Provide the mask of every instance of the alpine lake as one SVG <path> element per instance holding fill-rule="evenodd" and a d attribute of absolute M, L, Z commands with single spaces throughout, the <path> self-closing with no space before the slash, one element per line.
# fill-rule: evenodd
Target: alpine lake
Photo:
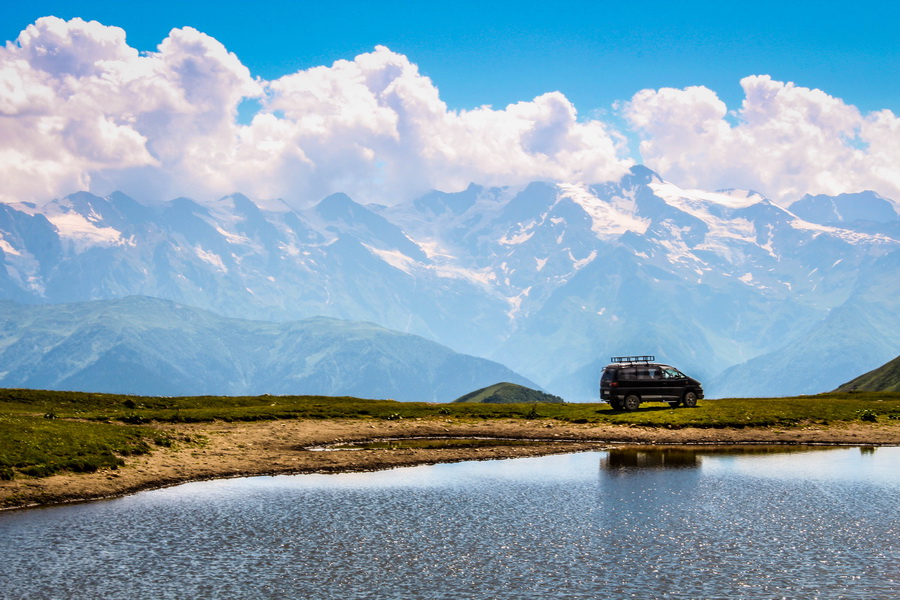
<path fill-rule="evenodd" d="M 231 598 L 326 599 L 483 599 L 716 598 L 889 599 L 900 593 L 900 447 L 683 446 L 679 447 L 623 446 L 600 451 L 529 458 L 421 466 L 366 473 L 257 477 L 189 483 L 112 500 L 0 513 L 0 599 L 128 598 L 133 599 Z"/>

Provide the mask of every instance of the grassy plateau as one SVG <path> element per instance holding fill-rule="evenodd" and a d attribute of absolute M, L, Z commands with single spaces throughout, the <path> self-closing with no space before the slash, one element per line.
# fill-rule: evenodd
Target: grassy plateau
<path fill-rule="evenodd" d="M 672 429 L 691 428 L 791 428 L 807 426 L 828 427 L 851 423 L 896 423 L 900 418 L 900 392 L 848 392 L 784 398 L 702 400 L 697 407 L 672 409 L 664 404 L 645 404 L 635 412 L 615 411 L 607 404 L 492 404 L 462 403 L 440 404 L 321 396 L 185 397 L 149 397 L 18 389 L 0 389 L 0 480 L 23 476 L 41 477 L 60 472 L 92 472 L 102 468 L 117 468 L 125 457 L 149 452 L 154 446 L 168 446 L 186 439 L 171 428 L 159 428 L 159 424 L 195 423 L 216 421 L 239 422 L 287 419 L 375 419 L 380 420 L 425 419 L 486 420 L 497 419 L 544 419 L 570 423 L 651 427 Z"/>

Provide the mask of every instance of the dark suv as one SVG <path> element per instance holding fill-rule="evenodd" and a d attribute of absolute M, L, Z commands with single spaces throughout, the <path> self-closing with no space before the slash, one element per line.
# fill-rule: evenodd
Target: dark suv
<path fill-rule="evenodd" d="M 698 399 L 704 398 L 701 382 L 687 376 L 672 366 L 655 362 L 655 356 L 627 356 L 625 357 L 612 357 L 611 363 L 604 368 L 600 381 L 600 400 L 608 403 L 616 410 L 636 410 L 642 402 L 651 401 L 667 402 L 672 408 L 682 405 L 686 407 L 695 407 Z"/>

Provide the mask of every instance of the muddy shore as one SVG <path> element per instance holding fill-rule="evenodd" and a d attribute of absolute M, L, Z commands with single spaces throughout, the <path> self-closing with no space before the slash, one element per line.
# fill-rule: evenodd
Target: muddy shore
<path fill-rule="evenodd" d="M 822 427 L 746 429 L 675 429 L 567 424 L 555 421 L 492 420 L 488 421 L 414 420 L 392 421 L 356 420 L 299 420 L 246 423 L 209 423 L 160 427 L 193 441 L 179 443 L 170 448 L 159 448 L 149 455 L 127 458 L 125 467 L 88 474 L 64 474 L 43 478 L 21 478 L 0 482 L 0 509 L 22 508 L 115 497 L 190 481 L 260 475 L 369 471 L 421 464 L 533 456 L 603 449 L 614 444 L 729 444 L 748 443 L 900 446 L 900 424 L 856 424 Z M 310 448 L 339 442 L 420 436 L 487 437 L 546 440 L 541 445 L 434 449 L 396 449 L 340 451 L 317 451 Z"/>

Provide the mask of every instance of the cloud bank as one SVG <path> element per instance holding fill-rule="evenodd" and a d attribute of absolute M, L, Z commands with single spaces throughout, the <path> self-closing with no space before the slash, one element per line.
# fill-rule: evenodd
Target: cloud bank
<path fill-rule="evenodd" d="M 362 201 L 394 202 L 432 189 L 455 190 L 474 182 L 486 185 L 519 185 L 535 180 L 599 182 L 617 179 L 638 159 L 628 156 L 626 137 L 601 120 L 579 118 L 575 107 L 558 91 L 499 109 L 449 110 L 433 83 L 406 57 L 381 46 L 358 57 L 264 81 L 256 77 L 218 41 L 192 28 L 173 29 L 154 52 L 141 53 L 127 44 L 124 30 L 92 22 L 44 17 L 0 50 L 0 201 L 44 201 L 82 189 L 104 194 L 117 189 L 144 200 L 162 200 L 185 194 L 203 201 L 238 190 L 258 199 L 281 198 L 299 206 L 340 190 Z M 832 193 L 870 189 L 900 199 L 900 122 L 887 110 L 866 115 L 826 93 L 755 76 L 742 80 L 746 98 L 740 110 L 730 114 L 713 91 L 702 87 L 640 91 L 619 109 L 640 139 L 641 158 L 646 164 L 677 184 L 707 188 L 747 186 L 777 199 L 791 200 L 805 193 Z M 238 121 L 238 107 L 249 100 L 261 107 L 249 123 Z"/>
<path fill-rule="evenodd" d="M 641 90 L 623 107 L 624 116 L 641 137 L 640 152 L 646 164 L 680 185 L 710 189 L 734 187 L 757 190 L 778 200 L 792 201 L 807 193 L 834 194 L 872 189 L 895 200 L 900 200 L 900 119 L 887 109 L 864 115 L 855 107 L 818 90 L 775 81 L 768 76 L 751 76 L 740 80 L 746 97 L 740 109 L 729 115 L 724 103 L 708 88 Z"/>

